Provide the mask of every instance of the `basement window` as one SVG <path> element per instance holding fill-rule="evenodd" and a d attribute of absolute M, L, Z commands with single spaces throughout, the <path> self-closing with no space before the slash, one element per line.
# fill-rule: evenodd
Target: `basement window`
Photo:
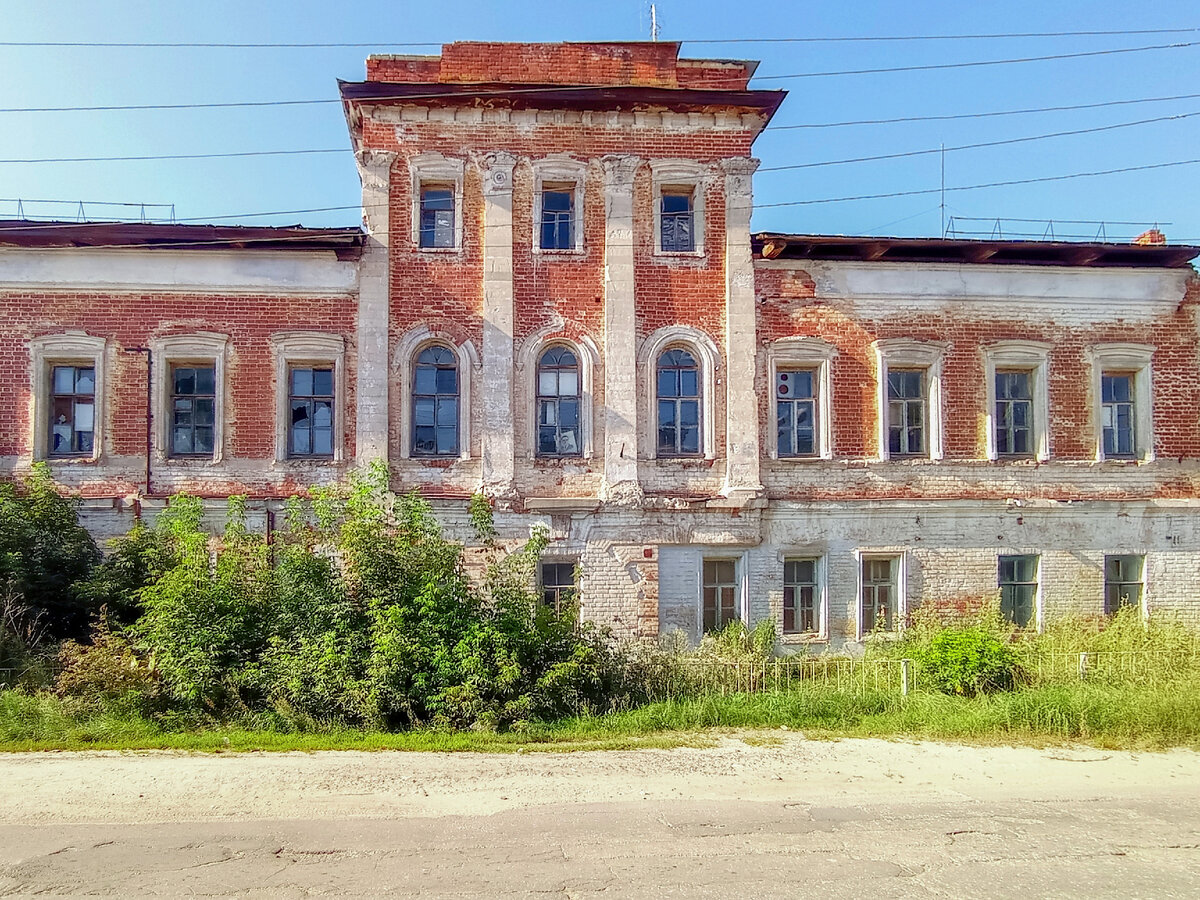
<path fill-rule="evenodd" d="M 1144 585 L 1144 555 L 1107 555 L 1104 560 L 1105 584 L 1104 611 L 1106 615 L 1111 615 L 1125 607 L 1142 608 Z"/>
<path fill-rule="evenodd" d="M 578 593 L 576 577 L 577 563 L 573 561 L 544 561 L 540 564 L 539 581 L 542 603 L 559 614 L 571 609 L 578 603 Z"/>
<path fill-rule="evenodd" d="M 702 631 L 706 633 L 719 630 L 739 619 L 739 587 L 737 575 L 737 561 L 733 559 L 704 559 L 703 564 Z"/>
<path fill-rule="evenodd" d="M 1038 555 L 1005 555 L 998 558 L 998 584 L 1000 592 L 1001 614 L 1008 620 L 1019 627 L 1029 627 L 1035 620 L 1038 585 L 1039 559 Z"/>

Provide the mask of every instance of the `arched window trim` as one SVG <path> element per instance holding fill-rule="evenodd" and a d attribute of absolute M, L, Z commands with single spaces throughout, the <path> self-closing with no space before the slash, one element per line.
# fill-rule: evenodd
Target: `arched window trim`
<path fill-rule="evenodd" d="M 105 337 L 89 335 L 84 331 L 69 330 L 62 333 L 43 335 L 32 339 L 29 343 L 31 358 L 31 395 L 34 401 L 33 430 L 33 456 L 35 460 L 50 459 L 55 462 L 95 462 L 101 459 L 106 438 L 106 369 L 108 342 Z M 49 455 L 49 439 L 51 408 L 51 378 L 54 364 L 89 364 L 94 368 L 93 435 L 93 450 L 87 455 L 53 457 Z"/>
<path fill-rule="evenodd" d="M 435 344 L 445 346 L 455 354 L 458 361 L 459 405 L 459 459 L 471 458 L 472 435 L 470 429 L 473 379 L 480 366 L 479 356 L 472 342 L 468 341 L 458 344 L 449 336 L 426 325 L 421 325 L 411 330 L 401 338 L 393 359 L 393 367 L 400 384 L 400 427 L 398 457 L 404 459 L 424 459 L 429 457 L 414 457 L 412 453 L 413 430 L 413 382 L 417 355 L 428 346 Z"/>
<path fill-rule="evenodd" d="M 599 365 L 600 354 L 596 343 L 586 334 L 570 338 L 559 335 L 564 323 L 559 322 L 543 328 L 529 336 L 524 342 L 517 356 L 520 382 L 523 386 L 523 408 L 527 411 L 525 433 L 527 458 L 537 457 L 537 364 L 544 352 L 552 346 L 562 346 L 572 349 L 580 363 L 581 395 L 581 455 L 586 460 L 594 457 L 594 394 L 593 390 L 595 370 Z"/>
<path fill-rule="evenodd" d="M 642 398 L 643 408 L 639 413 L 640 429 L 639 440 L 644 449 L 643 457 L 647 459 L 659 459 L 657 451 L 657 362 L 663 351 L 675 346 L 684 348 L 693 354 L 700 366 L 701 396 L 700 400 L 701 418 L 702 459 L 716 459 L 715 420 L 715 407 L 716 374 L 720 364 L 720 356 L 715 342 L 705 333 L 692 327 L 675 325 L 660 328 L 645 340 L 639 353 L 638 368 L 643 377 Z"/>

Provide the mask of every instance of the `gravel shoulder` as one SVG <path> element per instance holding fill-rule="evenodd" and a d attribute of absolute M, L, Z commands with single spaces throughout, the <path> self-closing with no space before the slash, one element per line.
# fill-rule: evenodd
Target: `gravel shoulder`
<path fill-rule="evenodd" d="M 484 815 L 528 807 L 663 800 L 717 801 L 730 800 L 843 804 L 886 801 L 1049 800 L 1088 797 L 1142 797 L 1157 792 L 1200 798 L 1200 754 L 1190 750 L 1142 753 L 1076 748 L 980 747 L 951 744 L 854 739 L 811 741 L 796 733 L 773 733 L 724 736 L 716 747 L 657 750 L 494 754 L 456 753 L 352 752 L 203 754 L 171 752 L 63 752 L 0 754 L 0 824 L 92 823 L 135 823 L 318 818 L 326 820 Z"/>

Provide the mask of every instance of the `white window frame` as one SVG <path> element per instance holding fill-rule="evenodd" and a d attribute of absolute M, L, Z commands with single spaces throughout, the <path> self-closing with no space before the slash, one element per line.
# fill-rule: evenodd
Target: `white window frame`
<path fill-rule="evenodd" d="M 657 446 L 657 367 L 659 358 L 664 351 L 672 346 L 682 346 L 692 353 L 700 367 L 701 395 L 701 453 L 699 457 L 662 457 L 670 460 L 696 458 L 716 459 L 715 418 L 715 394 L 720 357 L 716 344 L 707 334 L 690 326 L 674 325 L 658 329 L 644 341 L 639 355 L 638 368 L 644 375 L 643 398 L 645 414 L 639 417 L 641 424 L 639 436 L 646 459 L 658 459 Z"/>
<path fill-rule="evenodd" d="M 699 592 L 697 598 L 697 634 L 700 640 L 707 633 L 704 629 L 703 614 L 705 581 L 703 569 L 706 562 L 732 562 L 735 567 L 735 581 L 738 591 L 735 606 L 735 616 L 745 625 L 749 626 L 749 612 L 747 599 L 748 591 L 748 573 L 744 552 L 721 552 L 720 548 L 704 548 L 700 554 L 700 568 L 698 580 Z"/>
<path fill-rule="evenodd" d="M 39 336 L 29 342 L 31 361 L 31 395 L 33 399 L 33 459 L 58 463 L 98 462 L 102 457 L 105 432 L 106 389 L 105 364 L 107 353 L 107 339 L 80 331 L 70 330 L 62 333 Z M 52 369 L 56 365 L 93 366 L 95 374 L 95 389 L 93 403 L 93 448 L 90 454 L 51 456 L 49 452 L 49 434 L 52 399 Z"/>
<path fill-rule="evenodd" d="M 867 633 L 863 630 L 862 597 L 864 584 L 863 575 L 863 565 L 865 561 L 887 559 L 896 561 L 896 630 L 889 632 L 878 632 L 877 635 L 887 637 L 898 637 L 904 632 L 908 611 L 908 552 L 901 550 L 860 549 L 855 551 L 856 572 L 854 606 L 856 641 L 862 642 Z"/>
<path fill-rule="evenodd" d="M 579 255 L 584 253 L 584 204 L 587 167 L 585 163 L 565 155 L 556 154 L 532 161 L 534 184 L 533 207 L 532 250 L 534 254 L 557 255 Z M 542 209 L 544 186 L 548 184 L 573 184 L 574 199 L 572 229 L 572 246 L 568 248 L 541 248 Z"/>
<path fill-rule="evenodd" d="M 463 248 L 463 201 L 464 163 L 461 159 L 450 158 L 434 151 L 425 151 L 409 159 L 412 203 L 412 226 L 411 237 L 413 250 L 424 253 L 460 253 Z M 421 198 L 422 185 L 431 186 L 440 184 L 452 185 L 454 200 L 454 242 L 452 247 L 420 247 Z"/>
<path fill-rule="evenodd" d="M 651 160 L 653 223 L 653 255 L 674 258 L 704 258 L 706 229 L 705 196 L 709 172 L 708 167 L 698 162 L 681 159 Z M 694 247 L 693 251 L 663 251 L 661 235 L 662 208 L 661 201 L 664 191 L 670 193 L 672 189 L 690 190 L 692 194 L 693 231 Z"/>
<path fill-rule="evenodd" d="M 275 430 L 276 460 L 280 462 L 319 464 L 342 461 L 344 457 L 345 429 L 345 340 L 341 335 L 311 331 L 293 331 L 273 334 L 271 338 L 272 350 L 275 358 L 276 402 L 276 426 Z M 318 367 L 332 366 L 333 370 L 334 392 L 333 451 L 332 460 L 320 457 L 289 456 L 290 384 L 290 371 L 292 366 L 310 366 Z"/>
<path fill-rule="evenodd" d="M 826 553 L 812 548 L 796 547 L 781 551 L 776 558 L 781 571 L 779 609 L 776 621 L 780 642 L 786 644 L 822 643 L 829 640 L 828 564 Z M 786 563 L 790 560 L 811 559 L 816 561 L 815 574 L 817 589 L 816 601 L 818 605 L 818 630 L 814 632 L 787 632 L 783 630 L 784 617 L 783 596 L 786 583 Z"/>
<path fill-rule="evenodd" d="M 944 455 L 943 395 L 942 378 L 946 344 L 906 339 L 886 339 L 873 342 L 877 357 L 878 381 L 877 399 L 879 456 L 881 460 L 890 460 L 889 433 L 888 372 L 892 369 L 920 369 L 925 371 L 927 412 L 926 431 L 926 454 L 922 456 L 899 456 L 900 460 L 920 459 L 941 460 Z"/>
<path fill-rule="evenodd" d="M 1146 463 L 1154 460 L 1154 442 L 1151 371 L 1154 346 L 1130 343 L 1096 344 L 1089 349 L 1092 367 L 1093 414 L 1095 437 L 1095 460 L 1102 461 L 1107 459 L 1127 463 Z M 1105 372 L 1120 373 L 1132 373 L 1134 377 L 1134 403 L 1135 453 L 1133 457 L 1106 457 L 1103 450 L 1102 377 Z"/>
<path fill-rule="evenodd" d="M 528 411 L 525 433 L 527 458 L 554 459 L 563 458 L 569 460 L 574 457 L 538 457 L 537 392 L 537 365 L 544 351 L 553 346 L 565 346 L 575 353 L 580 369 L 580 397 L 581 455 L 584 460 L 595 456 L 594 439 L 594 373 L 600 362 L 599 348 L 589 336 L 580 334 L 570 338 L 562 334 L 563 327 L 560 322 L 540 330 L 526 338 L 517 354 L 517 370 L 520 381 L 523 408 Z"/>
<path fill-rule="evenodd" d="M 986 422 L 986 453 L 989 460 L 1020 460 L 1019 456 L 1001 456 L 998 452 L 996 437 L 996 375 L 999 370 L 1030 371 L 1033 422 L 1031 432 L 1033 452 L 1029 457 L 1043 463 L 1051 457 L 1050 416 L 1048 381 L 1048 357 L 1051 345 L 1039 342 L 1019 340 L 995 342 L 984 347 L 985 366 Z"/>
<path fill-rule="evenodd" d="M 155 412 L 156 424 L 153 430 L 156 463 L 160 465 L 184 465 L 205 462 L 208 458 L 201 456 L 172 457 L 170 451 L 172 412 L 171 407 L 171 372 L 174 365 L 193 363 L 213 363 L 215 379 L 214 416 L 214 449 L 210 461 L 217 464 L 224 458 L 229 340 L 228 335 L 211 332 L 190 333 L 153 338 L 149 343 L 153 356 L 153 408 Z"/>
<path fill-rule="evenodd" d="M 414 366 L 418 354 L 430 345 L 436 344 L 448 347 L 454 352 L 458 361 L 459 397 L 459 453 L 457 459 L 471 459 L 471 411 L 473 379 L 482 364 L 472 341 L 456 342 L 451 335 L 420 325 L 406 333 L 399 342 L 393 358 L 393 369 L 400 386 L 399 446 L 397 456 L 403 459 L 429 460 L 439 458 L 412 456 L 413 427 L 412 416 Z"/>
<path fill-rule="evenodd" d="M 769 389 L 769 417 L 766 437 L 769 458 L 800 463 L 816 459 L 828 460 L 833 458 L 832 426 L 831 373 L 832 361 L 838 354 L 836 348 L 819 338 L 797 336 L 781 338 L 771 343 L 767 350 Z M 817 376 L 815 385 L 817 437 L 816 453 L 811 456 L 779 456 L 778 443 L 776 379 L 778 371 L 798 370 L 816 370 Z"/>

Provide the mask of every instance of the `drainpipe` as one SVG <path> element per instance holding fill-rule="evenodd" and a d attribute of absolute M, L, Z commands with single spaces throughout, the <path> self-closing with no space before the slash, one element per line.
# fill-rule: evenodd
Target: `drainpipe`
<path fill-rule="evenodd" d="M 144 496 L 149 497 L 153 496 L 152 489 L 152 423 L 153 419 L 152 386 L 152 350 L 147 347 L 127 347 L 124 351 L 134 353 L 146 353 L 146 386 L 145 409 L 146 416 L 145 437 L 145 455 Z"/>

